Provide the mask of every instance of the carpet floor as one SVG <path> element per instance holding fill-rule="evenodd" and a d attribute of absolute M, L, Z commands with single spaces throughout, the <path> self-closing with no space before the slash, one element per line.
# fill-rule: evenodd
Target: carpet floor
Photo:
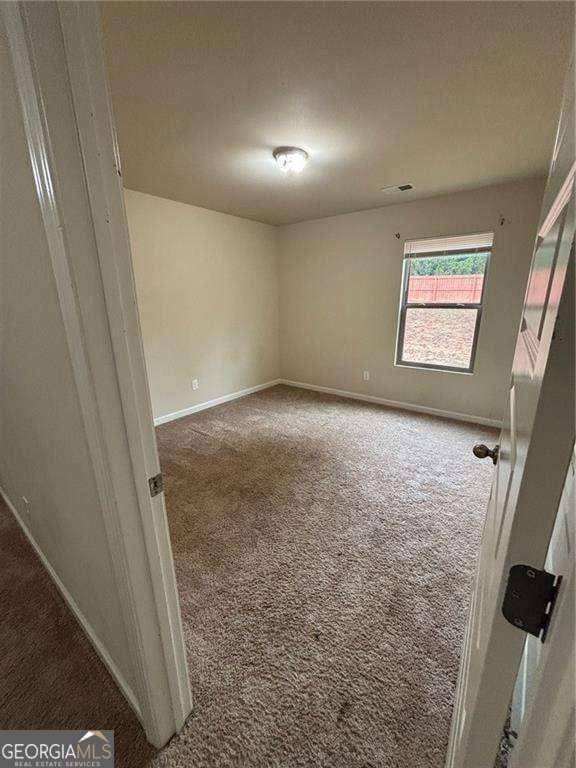
<path fill-rule="evenodd" d="M 0 496 L 0 729 L 70 729 L 77 730 L 90 729 L 115 730 L 116 765 L 120 768 L 142 768 L 154 758 L 155 750 L 147 743 L 140 724 L 75 619 L 6 505 Z"/>
<path fill-rule="evenodd" d="M 366 768 L 373 765 L 400 768 L 443 768 L 453 699 L 470 589 L 493 468 L 473 457 L 472 444 L 495 439 L 493 430 L 280 386 L 160 427 L 157 431 L 196 711 L 185 730 L 165 752 L 167 758 L 183 749 L 194 766 Z"/>
<path fill-rule="evenodd" d="M 8 513 L 0 513 L 0 597 L 9 610 L 0 630 L 0 722 L 3 727 L 114 727 L 119 768 L 152 765 L 159 768 L 439 768 L 443 765 L 469 594 L 493 467 L 472 457 L 473 442 L 494 440 L 494 430 L 279 386 L 157 428 L 157 432 L 195 707 L 183 732 L 158 753 L 147 746 L 131 712 L 101 665 L 92 663 L 96 658 Z M 70 685 L 93 691 L 92 697 L 70 696 Z M 20 631 L 26 642 L 13 642 Z"/>

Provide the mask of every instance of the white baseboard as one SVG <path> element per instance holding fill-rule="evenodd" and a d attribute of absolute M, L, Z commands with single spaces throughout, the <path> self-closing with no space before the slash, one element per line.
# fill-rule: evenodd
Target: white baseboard
<path fill-rule="evenodd" d="M 374 396 L 296 381 L 281 379 L 278 383 L 293 387 L 325 393 L 356 400 L 383 405 L 393 408 L 421 413 L 464 422 L 499 428 L 503 425 L 501 420 L 431 408 L 414 404 L 396 401 Z"/>
<path fill-rule="evenodd" d="M 56 586 L 74 616 L 117 684 L 140 721 L 142 720 L 140 707 L 134 692 L 130 686 L 92 627 L 44 554 L 12 502 L 3 489 L 0 486 L 0 494 L 9 508 L 20 527 L 36 553 L 51 579 Z"/>
<path fill-rule="evenodd" d="M 232 393 L 171 413 L 166 414 L 154 419 L 155 427 L 192 414 L 245 396 L 280 384 L 303 389 L 336 395 L 341 397 L 378 404 L 393 408 L 426 414 L 463 422 L 477 424 L 501 429 L 502 424 L 501 420 L 432 408 L 344 390 L 285 379 L 276 379 L 266 383 Z"/>
<path fill-rule="evenodd" d="M 271 381 L 216 398 L 189 407 L 175 412 L 170 413 L 154 418 L 154 425 L 157 426 L 179 419 L 197 412 L 211 408 L 216 406 L 277 385 L 281 383 L 281 379 L 276 379 Z"/>

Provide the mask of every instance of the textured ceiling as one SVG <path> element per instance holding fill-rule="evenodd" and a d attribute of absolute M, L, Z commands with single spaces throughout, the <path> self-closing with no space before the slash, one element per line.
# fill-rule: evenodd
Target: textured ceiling
<path fill-rule="evenodd" d="M 289 223 L 543 174 L 547 169 L 573 30 L 573 3 L 563 2 L 376 2 L 115 2 L 102 4 L 108 63 L 126 187 L 273 224 Z M 304 147 L 312 158 L 306 171 L 292 180 L 281 175 L 270 154 L 275 146 L 287 144 Z M 414 191 L 383 193 L 380 187 L 412 182 Z"/>

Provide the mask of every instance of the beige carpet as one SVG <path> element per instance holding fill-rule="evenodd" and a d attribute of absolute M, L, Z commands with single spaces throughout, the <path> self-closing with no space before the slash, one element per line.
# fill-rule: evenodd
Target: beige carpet
<path fill-rule="evenodd" d="M 118 768 L 139 768 L 149 764 L 155 752 L 147 743 L 139 723 L 41 564 L 12 515 L 0 497 L 0 729 L 114 729 Z"/>
<path fill-rule="evenodd" d="M 0 723 L 2 727 L 115 728 L 119 768 L 148 765 L 184 768 L 320 768 L 442 768 L 469 590 L 493 466 L 472 457 L 473 442 L 495 440 L 492 430 L 282 387 L 278 387 L 164 426 L 157 430 L 188 651 L 195 708 L 184 732 L 156 755 L 145 743 L 136 721 L 52 586 L 7 511 L 0 508 L 0 601 L 5 610 L 0 628 Z"/>
<path fill-rule="evenodd" d="M 165 751 L 166 765 L 185 754 L 191 766 L 283 766 L 443 768 L 469 591 L 493 467 L 474 458 L 470 449 L 476 441 L 494 441 L 492 430 L 280 386 L 163 426 L 157 430 L 196 709 L 186 731 Z"/>

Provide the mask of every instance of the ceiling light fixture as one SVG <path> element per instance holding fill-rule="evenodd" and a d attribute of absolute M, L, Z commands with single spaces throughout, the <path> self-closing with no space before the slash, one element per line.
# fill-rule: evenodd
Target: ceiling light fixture
<path fill-rule="evenodd" d="M 278 147 L 273 152 L 273 156 L 281 170 L 287 175 L 298 174 L 304 169 L 308 162 L 309 156 L 307 152 L 300 148 L 294 147 Z"/>

